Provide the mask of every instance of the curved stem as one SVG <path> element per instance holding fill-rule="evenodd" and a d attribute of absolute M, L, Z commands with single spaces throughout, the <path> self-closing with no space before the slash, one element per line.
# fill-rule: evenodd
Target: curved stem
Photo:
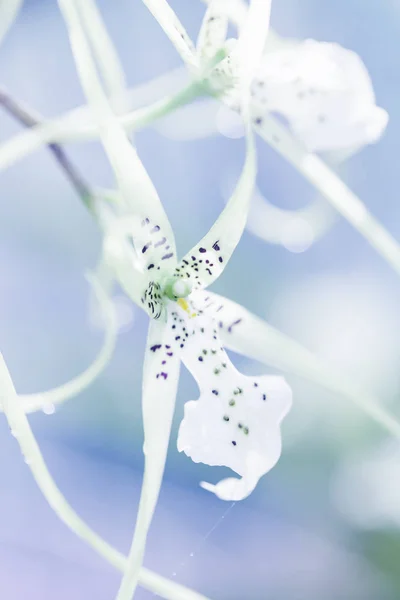
<path fill-rule="evenodd" d="M 2 355 L 0 353 L 0 398 L 12 433 L 17 440 L 24 458 L 29 467 L 36 482 L 47 501 L 59 518 L 79 537 L 88 544 L 101 556 L 117 569 L 124 572 L 127 566 L 127 558 L 105 541 L 84 522 L 69 504 L 58 488 L 47 467 L 23 409 L 20 398 L 16 392 L 10 375 Z M 208 600 L 202 595 L 197 593 L 156 574 L 145 568 L 140 568 L 139 583 L 144 587 L 168 600 Z"/>
<path fill-rule="evenodd" d="M 39 148 L 43 145 L 55 142 L 82 141 L 95 139 L 99 136 L 98 127 L 94 124 L 83 124 L 79 126 L 74 125 L 72 112 L 72 118 L 68 115 L 57 120 L 46 122 L 33 128 L 29 131 L 17 135 L 0 146 L 0 170 L 7 168 L 16 162 Z M 195 81 L 190 83 L 176 93 L 159 100 L 144 108 L 138 109 L 118 118 L 126 130 L 138 130 L 152 123 L 163 116 L 205 94 L 205 89 L 201 83 Z"/>
<path fill-rule="evenodd" d="M 18 396 L 25 413 L 29 413 L 44 409 L 49 406 L 60 404 L 77 395 L 90 386 L 93 382 L 102 372 L 111 360 L 116 344 L 118 332 L 117 316 L 112 302 L 105 291 L 103 290 L 102 285 L 96 278 L 89 274 L 87 278 L 92 287 L 101 311 L 105 321 L 105 330 L 104 341 L 100 350 L 94 361 L 81 374 L 62 385 L 52 389 L 43 392 L 21 395 Z"/>
<path fill-rule="evenodd" d="M 64 171 L 67 177 L 85 204 L 91 209 L 94 195 L 89 186 L 81 174 L 65 153 L 64 149 L 55 143 L 49 143 L 48 147 L 61 167 Z M 30 129 L 41 128 L 42 117 L 11 96 L 6 90 L 0 88 L 0 105 L 12 116 L 23 125 Z M 22 136 L 27 135 L 24 132 Z"/>

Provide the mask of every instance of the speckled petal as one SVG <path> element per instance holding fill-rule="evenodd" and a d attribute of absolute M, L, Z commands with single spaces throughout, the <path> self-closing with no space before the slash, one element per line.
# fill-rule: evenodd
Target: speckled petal
<path fill-rule="evenodd" d="M 224 8 L 220 0 L 212 0 L 209 5 L 204 16 L 197 41 L 197 53 L 201 63 L 207 62 L 214 57 L 216 53 L 224 44 L 227 32 L 228 21 L 226 13 L 226 7 Z"/>
<path fill-rule="evenodd" d="M 254 189 L 257 168 L 255 144 L 250 125 L 246 125 L 246 155 L 243 169 L 235 189 L 225 208 L 209 231 L 202 239 L 182 260 L 176 268 L 175 276 L 188 279 L 193 283 L 193 289 L 201 289 L 208 286 L 216 280 L 223 271 L 233 252 L 239 242 L 246 224 L 250 200 Z"/>
<path fill-rule="evenodd" d="M 127 216 L 114 220 L 107 233 L 105 245 L 109 248 L 118 247 L 120 250 L 124 248 L 134 250 L 135 256 L 136 266 L 141 269 L 150 276 L 156 273 L 158 280 L 164 273 L 172 271 L 176 264 L 176 257 L 175 250 L 172 244 L 158 224 L 156 224 L 148 218 L 140 218 L 132 216 Z"/>
<path fill-rule="evenodd" d="M 110 106 L 108 99 L 103 90 L 75 2 L 66 0 L 60 0 L 59 5 L 64 17 L 68 30 L 70 42 L 81 84 L 87 98 L 95 120 L 99 128 L 100 137 L 109 160 L 113 168 L 121 196 L 125 203 L 126 210 L 144 218 L 148 217 L 162 227 L 173 246 L 174 238 L 171 227 L 155 188 L 138 155 Z"/>
<path fill-rule="evenodd" d="M 241 480 L 227 480 L 214 487 L 207 484 L 203 485 L 224 500 L 238 500 L 247 496 L 255 487 L 259 478 L 273 467 L 280 456 L 281 448 L 280 423 L 291 407 L 291 391 L 283 378 L 270 376 L 248 377 L 238 372 L 221 346 L 216 326 L 205 310 L 204 315 L 195 318 L 195 333 L 189 340 L 182 357 L 184 363 L 196 380 L 200 389 L 200 398 L 185 405 L 185 415 L 179 430 L 178 443 L 178 450 L 183 451 L 196 462 L 202 462 L 212 466 L 222 465 L 230 468 L 241 476 Z"/>
<path fill-rule="evenodd" d="M 175 13 L 166 0 L 142 0 L 162 28 L 182 58 L 189 68 L 193 68 L 197 66 L 196 55 L 194 46 L 188 34 Z"/>
<path fill-rule="evenodd" d="M 167 454 L 178 383 L 180 363 L 178 352 L 167 357 L 167 363 L 163 364 L 165 354 L 164 349 L 173 343 L 171 332 L 162 322 L 152 320 L 150 324 L 145 359 L 143 377 L 143 398 L 142 403 L 144 430 L 144 442 L 145 468 L 138 513 L 127 565 L 117 598 L 132 598 L 138 582 L 140 569 L 142 564 L 148 531 L 150 526 L 161 486 Z"/>
<path fill-rule="evenodd" d="M 267 111 L 279 113 L 287 122 L 294 135 L 310 150 L 324 151 L 364 145 L 377 141 L 385 129 L 388 119 L 387 112 L 376 106 L 373 88 L 367 69 L 357 54 L 336 44 L 307 40 L 288 48 L 266 54 L 252 86 L 252 103 L 255 116 L 260 116 Z"/>

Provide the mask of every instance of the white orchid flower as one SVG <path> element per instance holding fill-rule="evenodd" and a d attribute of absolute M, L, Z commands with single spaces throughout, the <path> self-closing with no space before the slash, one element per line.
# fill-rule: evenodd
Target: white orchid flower
<path fill-rule="evenodd" d="M 256 125 L 260 125 L 264 114 L 278 114 L 284 119 L 293 135 L 311 152 L 323 152 L 341 150 L 354 150 L 379 140 L 388 123 L 388 113 L 377 105 L 371 79 L 361 58 L 354 52 L 334 43 L 319 42 L 310 38 L 304 41 L 292 40 L 285 41 L 272 31 L 265 46 L 263 57 L 255 75 L 252 87 L 252 106 Z M 219 9 L 240 31 L 246 19 L 248 4 L 241 0 L 219 0 Z M 172 119 L 168 128 L 173 136 L 193 138 L 189 123 L 189 109 L 193 112 L 191 121 L 201 118 L 201 102 L 187 108 L 184 126 L 172 128 Z M 205 0 L 209 11 L 212 4 L 210 0 Z M 238 109 L 237 104 L 231 99 L 231 107 Z M 218 120 L 214 119 L 216 133 L 220 132 L 217 127 Z"/>
<path fill-rule="evenodd" d="M 190 75 L 189 82 L 176 92 L 176 87 L 188 79 L 180 69 L 166 76 L 162 76 L 159 81 L 150 82 L 132 90 L 124 90 L 124 76 L 116 53 L 93 0 L 88 0 L 80 6 L 82 20 L 86 26 L 93 53 L 96 57 L 110 102 L 117 113 L 121 113 L 126 106 L 142 106 L 130 113 L 119 115 L 120 122 L 126 130 L 138 129 L 152 123 L 156 119 L 201 96 L 229 96 L 228 92 L 236 88 L 236 97 L 241 95 L 241 90 L 249 86 L 255 70 L 260 61 L 268 30 L 271 0 L 252 0 L 246 26 L 237 40 L 226 40 L 227 18 L 225 9 L 219 0 L 213 0 L 202 22 L 196 48 L 166 0 L 146 0 L 145 4 L 154 15 L 180 54 Z M 82 106 L 68 112 L 58 119 L 42 123 L 30 131 L 25 131 L 15 136 L 0 147 L 0 169 L 7 168 L 45 143 L 98 138 L 98 127 L 90 107 Z M 143 105 L 161 89 L 175 91 L 147 107 Z"/>
<path fill-rule="evenodd" d="M 130 297 L 145 308 L 151 317 L 144 368 L 142 401 L 143 405 L 145 469 L 138 516 L 126 571 L 116 600 L 130 600 L 136 588 L 148 533 L 157 501 L 163 475 L 175 403 L 181 357 L 198 379 L 198 364 L 204 363 L 199 404 L 207 401 L 208 394 L 220 398 L 221 421 L 228 425 L 230 418 L 223 409 L 235 408 L 234 390 L 244 397 L 243 410 L 239 417 L 246 416 L 245 401 L 249 407 L 246 420 L 237 422 L 236 427 L 220 444 L 228 443 L 227 451 L 221 453 L 217 439 L 214 446 L 214 462 L 237 468 L 242 480 L 228 480 L 207 488 L 225 499 L 246 497 L 254 488 L 260 476 L 275 464 L 280 452 L 279 424 L 290 406 L 290 392 L 287 387 L 281 395 L 263 378 L 244 386 L 244 376 L 237 374 L 219 342 L 215 325 L 210 317 L 200 326 L 196 320 L 204 311 L 196 305 L 200 299 L 195 294 L 215 281 L 222 272 L 241 237 L 247 217 L 248 207 L 256 176 L 256 156 L 251 126 L 247 124 L 246 157 L 241 177 L 228 205 L 207 235 L 178 264 L 171 229 L 156 192 L 140 160 L 111 109 L 101 85 L 84 31 L 79 3 L 72 0 L 58 0 L 65 19 L 80 80 L 97 121 L 103 145 L 113 167 L 123 202 L 136 216 L 119 219 L 113 225 L 105 243 L 106 262 L 114 269 L 116 277 Z M 248 75 L 245 67 L 262 51 L 266 32 L 258 26 L 258 36 L 250 36 L 251 31 L 245 28 L 243 35 L 243 60 L 241 64 L 242 110 L 247 115 Z M 252 427 L 257 431 L 255 405 L 258 399 L 260 407 L 257 411 L 259 425 L 263 417 L 265 433 L 274 432 L 270 439 L 264 440 L 258 430 L 249 444 Z M 265 6 L 264 0 L 254 0 L 253 9 L 249 14 L 249 26 L 253 28 L 255 18 Z M 195 341 L 197 354 L 195 367 L 192 352 L 185 353 L 185 345 L 192 346 L 192 337 Z M 215 432 L 213 414 L 209 426 L 211 437 Z M 232 449 L 242 453 L 242 459 L 235 461 Z M 262 408 L 269 398 L 271 402 L 271 410 Z M 243 439 L 231 436 L 243 430 Z M 127 236 L 133 245 L 133 250 L 128 249 Z M 188 427 L 194 428 L 188 417 Z M 231 377 L 226 380 L 225 370 Z M 207 381 L 208 376 L 216 380 Z"/>
<path fill-rule="evenodd" d="M 277 113 L 285 118 L 294 136 L 302 142 L 307 150 L 319 152 L 353 149 L 378 141 L 386 127 L 388 120 L 387 112 L 376 105 L 372 83 L 365 65 L 357 54 L 334 43 L 319 42 L 309 39 L 290 47 L 266 54 L 253 83 L 252 96 L 254 115 L 260 119 L 264 112 Z"/>
<path fill-rule="evenodd" d="M 253 127 L 260 136 L 299 171 L 323 197 L 361 233 L 376 250 L 396 271 L 400 274 L 400 246 L 390 234 L 369 212 L 363 203 L 323 161 L 314 154 L 308 151 L 303 142 L 298 140 L 289 129 L 281 124 L 272 113 L 262 111 L 253 116 Z M 165 0 L 148 0 L 147 4 L 178 50 L 192 74 L 192 81 L 181 90 L 149 105 L 119 117 L 120 124 L 127 130 L 143 127 L 189 103 L 199 95 L 208 94 L 215 95 L 210 84 L 194 75 L 199 72 L 199 60 L 193 44 L 188 42 L 187 36 L 177 18 Z M 96 122 L 84 119 L 81 113 L 77 124 L 73 111 L 58 120 L 49 122 L 17 135 L 0 147 L 0 169 L 4 169 L 45 143 L 56 141 L 92 139 L 98 137 L 98 128 Z M 232 65 L 239 64 L 238 73 L 252 79 L 260 60 L 260 53 L 253 53 L 258 58 L 246 61 L 246 53 L 239 50 L 250 41 L 260 40 L 259 36 L 244 35 L 245 25 L 249 31 L 265 27 L 269 14 L 270 2 L 259 0 L 259 18 L 247 18 L 248 5 L 241 0 L 220 0 L 216 5 L 221 14 L 234 14 L 240 33 L 238 42 L 229 55 Z M 321 237 L 333 221 L 332 212 L 327 210 L 323 215 L 319 199 L 301 217 L 300 229 L 306 229 L 311 233 L 305 237 L 311 240 Z M 199 126 L 200 120 L 195 108 L 187 108 L 187 117 L 179 113 L 177 125 L 196 122 L 195 135 L 203 128 Z M 110 70 L 115 70 L 113 82 L 118 81 L 119 66 L 114 52 L 108 52 L 107 65 L 102 64 L 102 69 L 108 69 L 108 81 L 110 81 Z M 265 45 L 268 52 L 278 52 L 291 47 L 275 35 L 269 35 L 270 43 Z M 258 216 L 279 217 L 266 200 Z M 109 38 L 106 45 L 98 43 L 104 33 L 104 27 L 92 49 L 97 53 L 110 47 Z M 284 213 L 280 229 L 284 231 L 286 218 L 294 217 L 295 234 L 299 223 L 297 214 Z M 228 106 L 232 106 L 232 94 L 220 92 L 219 96 Z M 146 95 L 143 85 L 138 92 L 142 102 Z M 352 153 L 358 149 L 353 147 L 339 153 Z M 235 77 L 229 77 L 229 69 L 225 71 L 230 82 L 234 83 Z M 97 33 L 102 20 L 97 19 L 95 29 Z M 151 89 L 157 88 L 159 82 L 150 83 Z M 370 136 L 370 128 L 360 128 Z M 253 2 L 249 8 L 257 9 L 257 5 Z M 258 227 L 256 234 L 262 237 L 262 232 Z M 285 241 L 287 236 L 283 234 L 278 238 Z M 95 31 L 90 31 L 91 38 L 96 37 Z M 270 240 L 272 236 L 265 234 L 265 239 Z M 383 125 L 384 113 L 380 112 Z M 371 114 L 370 110 L 362 113 Z M 222 61 L 216 66 L 221 67 Z"/>
<path fill-rule="evenodd" d="M 282 378 L 265 376 L 258 378 L 247 377 L 237 372 L 223 349 L 218 332 L 218 315 L 215 311 L 215 303 L 204 290 L 221 274 L 232 250 L 229 241 L 230 232 L 226 237 L 221 228 L 217 240 L 213 230 L 181 260 L 177 261 L 172 242 L 166 237 L 160 227 L 145 218 L 140 225 L 134 217 L 119 221 L 105 243 L 105 256 L 109 265 L 114 265 L 118 280 L 130 297 L 142 307 L 156 323 L 152 326 L 148 350 L 149 358 L 148 376 L 155 382 L 144 382 L 144 387 L 154 385 L 161 396 L 170 378 L 176 378 L 178 374 L 176 363 L 181 359 L 198 383 L 201 393 L 199 400 L 185 404 L 185 416 L 179 432 L 178 448 L 193 458 L 195 462 L 228 466 L 242 476 L 242 480 L 226 480 L 215 487 L 208 484 L 202 485 L 226 500 L 238 500 L 247 496 L 254 488 L 259 478 L 274 465 L 280 454 L 279 424 L 290 408 L 291 398 L 290 390 Z M 136 273 L 134 268 L 127 269 L 128 262 L 132 265 L 140 261 L 142 268 Z M 131 261 L 126 255 L 130 248 L 129 237 L 134 248 Z M 139 301 L 137 293 L 138 281 L 144 287 Z"/>
<path fill-rule="evenodd" d="M 326 152 L 335 166 L 368 144 L 377 142 L 385 130 L 388 120 L 387 112 L 376 105 L 374 90 L 367 69 L 357 54 L 338 45 L 312 40 L 286 40 L 270 30 L 262 60 L 253 80 L 251 106 L 254 128 L 261 137 L 290 160 L 291 148 L 276 143 L 280 138 L 278 128 L 286 134 L 286 141 L 290 142 L 290 137 L 305 152 Z M 305 249 L 328 232 L 336 220 L 334 210 L 318 197 L 306 207 L 296 211 L 279 209 L 257 190 L 250 211 L 247 229 L 269 243 L 281 244 L 294 251 Z M 190 140 L 220 134 L 237 138 L 243 136 L 243 128 L 237 115 L 238 105 L 233 94 L 225 98 L 226 106 L 209 99 L 185 106 L 156 124 L 158 130 L 171 139 Z M 220 0 L 219 8 L 240 31 L 246 18 L 249 5 L 242 0 Z M 306 175 L 300 161 L 295 166 Z M 276 117 L 284 121 L 285 127 L 281 127 Z M 359 222 L 353 222 L 359 229 Z"/>

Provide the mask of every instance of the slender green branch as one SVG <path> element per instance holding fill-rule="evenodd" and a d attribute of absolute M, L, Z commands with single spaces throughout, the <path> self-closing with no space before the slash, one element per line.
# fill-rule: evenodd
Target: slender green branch
<path fill-rule="evenodd" d="M 72 185 L 89 209 L 94 195 L 84 178 L 70 160 L 63 149 L 56 143 L 49 143 L 48 147 L 67 176 Z M 29 128 L 33 128 L 41 124 L 43 120 L 40 116 L 30 109 L 14 98 L 4 89 L 0 89 L 0 104 L 6 111 L 23 125 Z"/>
<path fill-rule="evenodd" d="M 99 136 L 97 125 L 84 123 L 78 127 L 74 121 L 74 110 L 59 119 L 51 121 L 45 121 L 28 131 L 22 132 L 0 146 L 0 171 L 6 168 L 38 149 L 43 145 L 55 142 L 85 141 L 95 139 Z M 202 84 L 196 81 L 191 83 L 175 94 L 166 97 L 151 104 L 147 107 L 135 110 L 119 118 L 125 129 L 130 130 L 138 130 L 152 123 L 163 116 L 205 94 L 206 90 Z"/>
<path fill-rule="evenodd" d="M 4 361 L 0 354 L 0 399 L 11 429 L 19 443 L 23 454 L 41 491 L 56 514 L 71 530 L 88 544 L 107 561 L 120 571 L 125 572 L 128 562 L 126 557 L 115 549 L 104 540 L 85 523 L 73 509 L 61 493 L 48 470 L 29 424 L 24 408 L 27 399 L 31 405 L 35 405 L 36 397 L 24 397 L 16 395 Z M 142 567 L 139 574 L 140 585 L 161 596 L 168 600 L 208 600 L 205 597 Z M 86 205 L 92 210 L 95 195 L 67 157 L 63 149 L 57 144 L 48 144 L 49 148 Z M 26 107 L 17 102 L 4 92 L 0 92 L 0 102 L 7 111 L 24 125 L 30 128 L 39 122 L 39 117 Z M 55 401 L 54 392 L 51 392 L 52 401 Z M 59 391 L 65 391 L 66 386 L 62 386 Z M 76 387 L 75 379 L 71 387 Z M 92 204 L 86 203 L 88 198 Z M 14 395 L 10 401 L 10 394 Z M 4 388 L 9 391 L 4 393 Z M 38 395 L 39 401 L 42 395 Z M 78 381 L 83 378 L 79 376 Z"/>
<path fill-rule="evenodd" d="M 17 441 L 24 457 L 38 486 L 51 507 L 57 515 L 75 534 L 86 542 L 101 556 L 117 569 L 124 572 L 127 565 L 127 558 L 105 541 L 84 522 L 69 504 L 57 486 L 48 469 L 24 411 L 20 398 L 16 393 L 11 378 L 4 360 L 0 353 L 0 400 L 11 430 Z M 203 596 L 142 567 L 140 571 L 139 580 L 141 585 L 169 600 L 208 600 Z"/>

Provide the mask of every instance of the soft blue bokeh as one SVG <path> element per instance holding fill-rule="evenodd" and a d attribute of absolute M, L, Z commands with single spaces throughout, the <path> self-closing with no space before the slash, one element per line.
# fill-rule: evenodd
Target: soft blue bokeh
<path fill-rule="evenodd" d="M 373 451 L 386 434 L 347 402 L 289 374 L 296 405 L 283 427 L 284 455 L 276 468 L 262 480 L 252 497 L 230 508 L 197 486 L 202 478 L 217 482 L 220 472 L 194 463 L 176 451 L 175 440 L 184 401 L 197 397 L 197 389 L 187 373 L 183 374 L 166 476 L 146 555 L 147 565 L 218 600 L 398 600 L 400 537 L 395 528 L 361 530 L 347 518 L 332 479 L 347 461 Z M 101 332 L 88 324 L 88 288 L 83 275 L 96 264 L 101 242 L 99 231 L 45 148 L 1 174 L 0 269 L 1 348 L 20 393 L 43 390 L 70 379 L 88 364 L 101 344 Z M 400 343 L 399 281 L 388 266 L 343 219 L 324 239 L 302 254 L 292 254 L 283 248 L 270 246 L 247 233 L 215 290 L 235 299 L 365 384 L 394 412 L 398 411 Z M 50 416 L 36 415 L 30 419 L 56 480 L 74 507 L 107 539 L 122 550 L 128 550 L 138 502 L 142 469 L 140 392 L 146 318 L 134 308 L 132 328 L 121 334 L 112 364 L 91 389 Z M 272 24 L 281 35 L 338 42 L 360 54 L 369 69 L 379 102 L 390 114 L 389 128 L 380 142 L 353 157 L 343 169 L 346 180 L 383 224 L 400 240 L 399 164 L 400 108 L 400 2 L 396 0 L 365 1 L 274 0 Z M 0 597 L 9 600 L 113 599 L 120 576 L 63 527 L 42 498 L 3 420 L 0 424 L 1 487 L 0 492 Z M 178 249 L 182 254 L 205 233 L 223 207 L 221 181 L 228 172 L 238 173 L 243 159 L 243 142 L 217 137 L 195 142 L 172 142 L 150 129 L 137 134 L 138 151 L 158 190 L 176 233 Z M 0 50 L 1 85 L 45 116 L 54 116 L 83 102 L 64 26 L 55 2 L 27 0 L 23 11 Z M 179 57 L 140 1 L 99 2 L 132 86 L 179 66 Z M 303 207 L 316 193 L 270 149 L 260 144 L 260 187 L 272 202 L 287 208 Z M 68 145 L 69 153 L 90 182 L 112 187 L 112 174 L 99 143 Z M 199 0 L 175 0 L 172 4 L 194 37 L 205 7 Z M 0 136 L 4 141 L 20 129 L 8 117 L 0 113 Z M 264 367 L 234 356 L 244 372 L 267 372 Z M 356 504 L 368 501 L 354 486 L 349 492 Z M 153 597 L 140 589 L 137 599 Z"/>

